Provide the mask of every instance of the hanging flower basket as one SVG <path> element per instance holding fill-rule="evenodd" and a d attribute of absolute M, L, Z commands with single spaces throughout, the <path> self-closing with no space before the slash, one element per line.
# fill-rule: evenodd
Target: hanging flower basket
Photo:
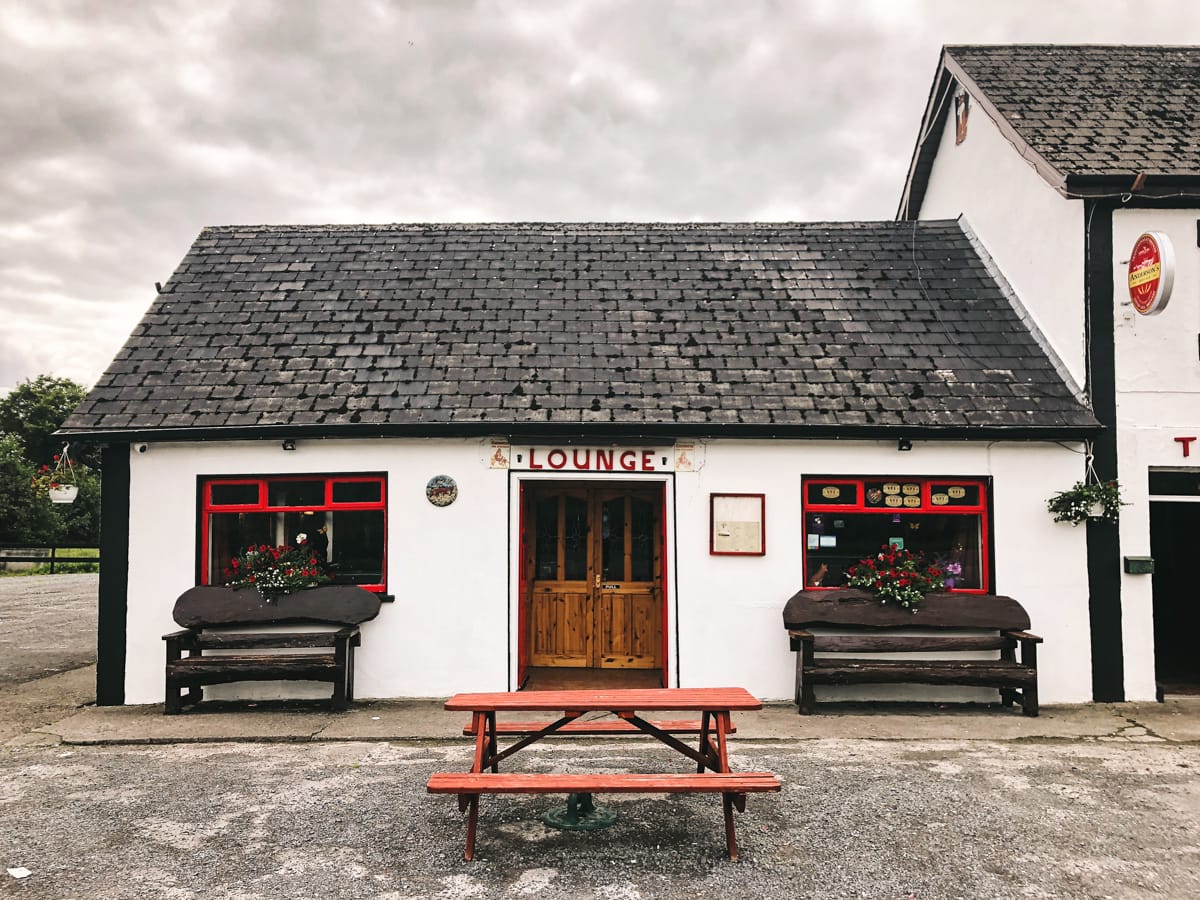
<path fill-rule="evenodd" d="M 33 480 L 34 490 L 46 490 L 52 503 L 65 504 L 73 503 L 78 495 L 78 487 L 75 470 L 68 452 L 69 444 L 64 444 L 62 452 L 53 456 L 54 468 L 43 464 Z"/>
<path fill-rule="evenodd" d="M 68 504 L 74 502 L 78 494 L 79 486 L 72 484 L 65 484 L 52 486 L 48 490 L 50 500 L 55 503 Z"/>
<path fill-rule="evenodd" d="M 1047 501 L 1048 511 L 1054 514 L 1054 522 L 1068 522 L 1075 526 L 1091 518 L 1115 524 L 1119 518 L 1119 511 L 1122 504 L 1118 482 L 1114 480 L 1109 481 L 1077 482 L 1069 489 L 1056 494 Z"/>

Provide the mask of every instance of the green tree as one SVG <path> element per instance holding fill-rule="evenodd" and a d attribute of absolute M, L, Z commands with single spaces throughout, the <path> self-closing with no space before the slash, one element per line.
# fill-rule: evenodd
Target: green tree
<path fill-rule="evenodd" d="M 19 439 L 13 434 L 0 434 L 0 542 L 40 544 L 56 542 L 64 530 L 63 523 L 47 497 L 34 491 L 32 484 L 36 468 L 24 457 Z"/>
<path fill-rule="evenodd" d="M 83 546 L 95 546 L 99 538 L 100 477 L 89 464 L 95 453 L 88 447 L 71 446 L 70 453 L 79 494 L 73 504 L 52 504 L 45 490 L 34 486 L 34 480 L 44 467 L 55 468 L 54 456 L 61 452 L 63 441 L 52 435 L 85 397 L 84 387 L 69 379 L 42 375 L 24 382 L 0 400 L 0 541 L 13 543 L 50 544 L 66 541 Z"/>
<path fill-rule="evenodd" d="M 59 453 L 63 442 L 53 434 L 83 399 L 86 393 L 82 386 L 70 379 L 39 374 L 36 379 L 24 381 L 0 400 L 0 431 L 15 436 L 19 441 L 25 459 L 36 465 L 48 464 L 55 453 Z M 72 457 L 82 459 L 82 454 L 71 453 Z"/>

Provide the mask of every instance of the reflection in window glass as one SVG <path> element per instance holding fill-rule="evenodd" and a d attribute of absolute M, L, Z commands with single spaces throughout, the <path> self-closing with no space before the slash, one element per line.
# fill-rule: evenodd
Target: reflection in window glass
<path fill-rule="evenodd" d="M 565 500 L 564 565 L 564 579 L 574 581 L 586 581 L 587 573 L 588 503 L 582 498 L 567 496 Z"/>
<path fill-rule="evenodd" d="M 823 512 L 805 514 L 808 540 L 806 571 L 815 574 L 823 564 L 828 568 L 821 586 L 834 587 L 846 583 L 846 569 L 866 557 L 874 555 L 884 544 L 900 541 L 907 550 L 924 553 L 928 559 L 940 562 L 947 572 L 947 587 L 973 589 L 982 589 L 982 553 L 980 519 L 979 515 L 952 515 L 921 513 L 856 513 Z"/>
<path fill-rule="evenodd" d="M 653 504 L 645 500 L 631 499 L 631 538 L 630 561 L 630 581 L 653 581 L 654 522 Z"/>
<path fill-rule="evenodd" d="M 603 503 L 602 510 L 602 576 L 605 581 L 625 581 L 625 498 L 616 498 Z"/>
<path fill-rule="evenodd" d="M 323 506 L 325 502 L 325 482 L 321 480 L 295 480 L 279 481 L 271 480 L 268 485 L 268 506 L 276 507 L 297 506 Z"/>
<path fill-rule="evenodd" d="M 384 550 L 384 516 L 382 510 L 340 510 L 330 513 L 331 524 L 328 530 L 329 557 L 335 582 L 355 584 L 373 584 L 382 582 L 381 566 Z"/>
<path fill-rule="evenodd" d="M 334 482 L 332 489 L 332 499 L 334 503 L 375 503 L 381 500 L 382 485 L 377 481 L 364 481 L 362 482 Z"/>
<path fill-rule="evenodd" d="M 557 497 L 539 499 L 536 504 L 535 578 L 555 581 L 558 577 L 558 506 Z"/>
<path fill-rule="evenodd" d="M 257 505 L 259 501 L 259 486 L 256 482 L 252 484 L 214 484 L 211 488 L 211 501 L 213 505 Z"/>
<path fill-rule="evenodd" d="M 250 546 L 269 545 L 274 546 L 274 515 L 267 513 L 212 513 L 209 517 L 209 552 L 208 569 L 212 576 L 211 583 L 222 583 L 228 579 L 226 574 L 232 560 Z"/>

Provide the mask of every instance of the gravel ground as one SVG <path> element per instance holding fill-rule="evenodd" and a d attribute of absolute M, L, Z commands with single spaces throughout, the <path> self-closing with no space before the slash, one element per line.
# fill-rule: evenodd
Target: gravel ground
<path fill-rule="evenodd" d="M 39 576 L 9 576 L 0 578 L 0 686 L 28 681 L 92 664 L 96 658 L 97 598 L 98 574 L 62 574 Z"/>
<path fill-rule="evenodd" d="M 713 796 L 600 797 L 621 819 L 604 832 L 564 833 L 542 826 L 540 814 L 563 799 L 544 796 L 483 798 L 476 861 L 462 861 L 465 823 L 452 798 L 424 792 L 430 772 L 469 768 L 464 742 L 213 743 L 142 746 L 67 746 L 28 729 L 60 718 L 93 697 L 96 575 L 0 578 L 0 898 L 237 898 L 658 898 L 979 898 L 1192 898 L 1200 895 L 1200 743 L 1166 743 L 1137 729 L 1113 740 L 734 740 L 734 769 L 775 771 L 785 784 L 781 795 L 754 795 L 738 821 L 742 861 L 725 860 L 720 800 Z M 538 744 L 510 760 L 515 771 L 673 771 L 680 757 L 641 744 L 574 741 Z"/>
<path fill-rule="evenodd" d="M 538 816 L 561 797 L 484 797 L 476 861 L 463 862 L 464 820 L 451 797 L 428 795 L 423 788 L 431 771 L 467 769 L 469 757 L 462 744 L 204 744 L 140 747 L 0 746 L 0 897 L 54 898 L 559 897 L 639 898 L 666 897 L 908 898 L 1007 897 L 1200 897 L 1200 794 L 1195 777 L 1200 747 L 1157 742 L 811 741 L 736 746 L 734 768 L 775 770 L 784 782 L 782 794 L 753 796 L 738 819 L 742 861 L 726 861 L 719 801 L 715 796 L 600 798 L 621 815 L 615 827 L 598 833 L 563 833 L 543 827 Z M 679 765 L 674 754 L 609 742 L 537 745 L 514 758 L 510 771 L 644 770 Z M 4 874 L 13 866 L 32 871 L 22 880 Z"/>

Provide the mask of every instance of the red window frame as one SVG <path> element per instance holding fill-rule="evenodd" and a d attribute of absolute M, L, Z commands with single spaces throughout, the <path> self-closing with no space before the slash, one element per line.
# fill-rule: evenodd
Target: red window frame
<path fill-rule="evenodd" d="M 951 592 L 969 594 L 987 594 L 992 583 L 991 548 L 989 529 L 990 511 L 990 479 L 977 477 L 915 476 L 875 475 L 871 476 L 815 476 L 803 478 L 801 483 L 804 574 L 804 585 L 809 585 L 808 558 L 808 513 L 887 515 L 899 512 L 906 515 L 954 515 L 977 516 L 980 524 L 980 588 L 950 588 Z M 866 484 L 879 482 L 920 483 L 920 506 L 868 506 Z M 817 484 L 828 486 L 853 487 L 858 491 L 853 503 L 812 503 L 809 499 L 809 487 Z M 950 505 L 948 499 L 934 503 L 934 494 L 945 494 L 934 489 L 956 487 L 972 487 L 978 490 L 979 503 Z M 834 587 L 808 586 L 806 590 L 830 590 Z"/>
<path fill-rule="evenodd" d="M 246 476 L 201 476 L 199 480 L 200 506 L 200 544 L 198 562 L 198 583 L 202 585 L 210 584 L 210 517 L 212 513 L 232 512 L 245 513 L 284 513 L 310 510 L 330 513 L 339 511 L 382 510 L 384 537 L 381 565 L 382 582 L 374 584 L 359 584 L 363 589 L 379 593 L 386 593 L 387 571 L 387 476 L 380 474 L 309 474 L 305 473 Z M 269 489 L 272 482 L 324 482 L 323 500 L 321 504 L 271 505 Z M 218 485 L 258 485 L 257 502 L 241 504 L 217 504 L 212 502 L 212 488 Z M 379 500 L 346 502 L 333 500 L 334 484 L 373 483 L 380 486 Z"/>

